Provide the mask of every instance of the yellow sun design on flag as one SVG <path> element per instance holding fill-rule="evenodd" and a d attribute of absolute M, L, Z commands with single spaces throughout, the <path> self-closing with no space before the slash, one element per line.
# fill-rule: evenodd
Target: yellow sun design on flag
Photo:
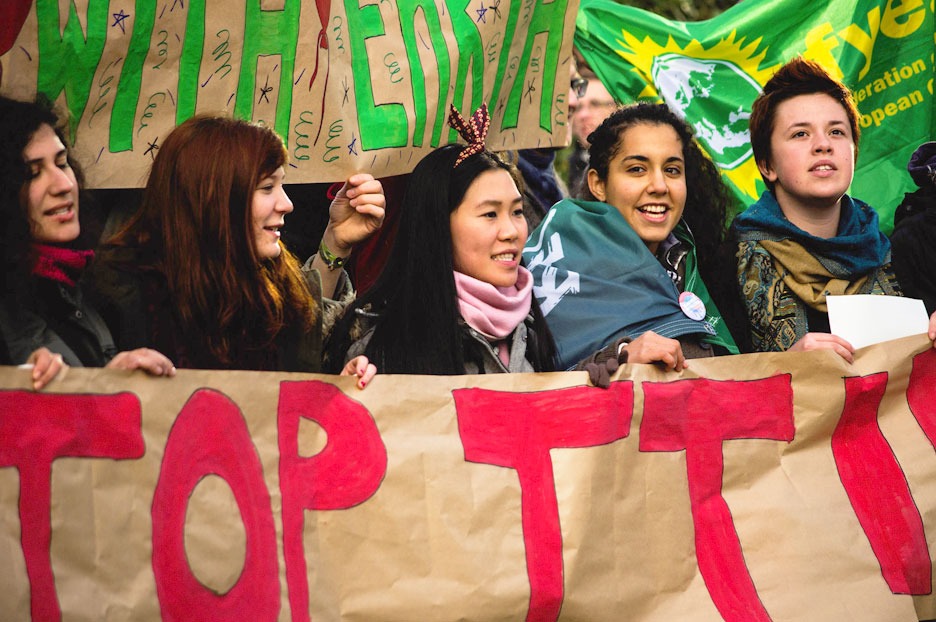
<path fill-rule="evenodd" d="M 648 36 L 642 40 L 622 30 L 622 38 L 616 41 L 621 47 L 615 52 L 634 67 L 631 71 L 639 75 L 645 86 L 638 99 L 663 99 L 654 83 L 653 66 L 655 59 L 662 56 L 676 54 L 687 58 L 708 61 L 719 61 L 732 64 L 738 71 L 742 72 L 752 81 L 761 86 L 776 72 L 778 66 L 760 67 L 767 52 L 766 48 L 757 53 L 763 38 L 758 38 L 745 45 L 744 37 L 738 38 L 735 30 L 708 50 L 698 40 L 692 40 L 683 48 L 669 36 L 665 45 L 661 45 Z M 753 199 L 757 198 L 756 180 L 759 176 L 753 157 L 748 157 L 742 164 L 721 172 L 742 192 Z M 747 101 L 746 105 L 748 110 L 752 101 Z"/>

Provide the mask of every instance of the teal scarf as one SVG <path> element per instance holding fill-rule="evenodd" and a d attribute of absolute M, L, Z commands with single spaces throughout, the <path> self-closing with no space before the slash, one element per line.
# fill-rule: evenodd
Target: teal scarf
<path fill-rule="evenodd" d="M 703 320 L 692 320 L 684 314 L 678 303 L 679 292 L 664 268 L 618 211 L 607 203 L 565 200 L 552 208 L 540 226 L 532 232 L 523 253 L 526 265 L 534 277 L 534 292 L 556 342 L 560 368 L 570 368 L 594 352 L 622 337 L 636 338 L 650 330 L 671 339 L 696 334 L 704 341 L 724 347 L 730 352 L 737 353 L 737 349 L 698 272 L 694 245 L 688 231 L 679 226 L 674 233 L 692 248 L 686 260 L 685 288 L 699 296 L 705 304 L 708 316 Z"/>
<path fill-rule="evenodd" d="M 880 231 L 877 212 L 866 204 L 847 195 L 842 197 L 839 228 L 835 237 L 826 239 L 814 236 L 793 225 L 784 215 L 773 194 L 766 190 L 759 200 L 735 218 L 731 229 L 739 242 L 748 242 L 792 240 L 808 250 L 832 276 L 851 280 L 869 273 L 890 262 L 890 244 L 888 238 Z"/>

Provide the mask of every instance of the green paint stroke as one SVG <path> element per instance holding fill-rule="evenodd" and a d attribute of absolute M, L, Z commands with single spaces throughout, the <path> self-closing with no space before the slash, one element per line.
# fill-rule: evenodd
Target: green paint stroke
<path fill-rule="evenodd" d="M 413 146 L 422 146 L 425 125 L 428 114 L 425 73 L 419 54 L 419 48 L 426 43 L 415 34 L 415 25 L 417 13 L 421 11 L 428 27 L 432 50 L 437 60 L 437 69 L 438 85 L 435 99 L 437 103 L 431 146 L 439 146 L 442 130 L 447 119 L 446 104 L 451 77 L 451 62 L 446 41 L 443 35 L 441 20 L 436 3 L 432 0 L 398 0 L 398 6 L 403 38 L 411 73 L 415 121 Z"/>
<path fill-rule="evenodd" d="M 280 77 L 277 95 L 275 130 L 288 143 L 292 98 L 293 77 L 299 33 L 300 0 L 286 0 L 283 10 L 261 10 L 260 0 L 250 0 L 247 5 L 243 53 L 235 106 L 235 115 L 247 119 L 252 118 L 256 82 L 257 64 L 259 57 L 279 55 L 280 59 Z"/>
<path fill-rule="evenodd" d="M 368 38 L 386 35 L 378 6 L 373 4 L 359 7 L 357 0 L 345 0 L 348 39 L 351 47 L 352 69 L 359 127 L 368 129 L 361 132 L 361 150 L 372 150 L 395 147 L 406 147 L 408 139 L 408 127 L 406 111 L 403 105 L 399 103 L 376 104 L 365 42 Z"/>
<path fill-rule="evenodd" d="M 73 2 L 69 2 L 69 12 L 65 28 L 60 29 L 59 0 L 36 0 L 36 7 L 38 27 L 38 52 L 39 64 L 37 83 L 37 90 L 54 102 L 64 90 L 69 114 L 69 139 L 75 144 L 77 128 L 88 102 L 95 72 L 100 62 L 106 39 L 109 14 L 108 0 L 89 0 L 86 19 L 88 35 L 86 39 Z"/>
<path fill-rule="evenodd" d="M 522 2 L 520 0 L 511 2 L 507 18 L 500 50 L 498 54 L 497 70 L 495 76 L 493 86 L 488 104 L 493 117 L 499 109 L 499 98 L 509 61 L 511 43 L 515 35 L 518 20 Z M 506 126 L 502 119 L 501 130 Z"/>
<path fill-rule="evenodd" d="M 518 70 L 508 101 L 502 123 L 502 128 L 514 128 L 518 126 L 519 108 L 523 94 L 526 89 L 525 70 L 529 65 L 533 49 L 534 39 L 539 33 L 547 33 L 547 40 L 544 53 L 540 60 L 540 72 L 541 80 L 537 86 L 540 106 L 540 128 L 552 132 L 552 120 L 551 111 L 554 87 L 553 80 L 546 80 L 547 71 L 555 71 L 562 42 L 568 0 L 555 0 L 548 3 L 536 2 L 532 14 Z M 562 24 L 563 28 L 557 28 L 557 24 Z"/>
<path fill-rule="evenodd" d="M 113 153 L 133 150 L 133 125 L 140 94 L 143 67 L 148 53 L 155 20 L 156 4 L 150 0 L 136 0 L 132 26 L 131 39 L 127 55 L 124 61 L 110 121 L 109 151 Z"/>
<path fill-rule="evenodd" d="M 205 0 L 190 0 L 188 10 L 182 52 L 180 56 L 177 99 L 176 120 L 177 125 L 194 116 L 196 107 L 199 84 L 199 75 L 204 45 L 206 12 L 205 5 Z"/>
<path fill-rule="evenodd" d="M 471 70 L 472 98 L 469 113 L 480 107 L 484 96 L 484 73 L 486 65 L 483 44 L 475 21 L 464 11 L 473 0 L 466 0 L 460 4 L 454 2 L 450 4 L 451 18 L 458 48 L 458 65 L 453 96 L 453 100 L 461 105 L 468 80 L 468 69 L 470 64 Z M 447 143 L 455 142 L 457 134 L 453 128 L 449 128 Z"/>

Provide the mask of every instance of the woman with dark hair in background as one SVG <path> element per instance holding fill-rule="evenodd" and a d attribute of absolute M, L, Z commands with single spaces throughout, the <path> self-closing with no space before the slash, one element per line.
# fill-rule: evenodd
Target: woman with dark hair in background
<path fill-rule="evenodd" d="M 97 275 L 98 290 L 118 325 L 117 338 L 121 344 L 152 345 L 166 351 L 180 367 L 318 372 L 322 367 L 322 345 L 325 331 L 342 305 L 322 302 L 325 297 L 351 295 L 349 281 L 341 268 L 354 245 L 380 227 L 385 210 L 381 183 L 365 173 L 351 176 L 330 207 L 330 219 L 317 254 L 304 266 L 280 243 L 280 231 L 293 206 L 283 188 L 287 153 L 281 138 L 269 127 L 236 119 L 214 116 L 198 116 L 179 125 L 165 140 L 153 164 L 140 209 L 102 251 L 104 267 Z M 374 374 L 374 367 L 361 358 L 344 367 L 344 373 L 357 375 L 362 388 Z"/>
<path fill-rule="evenodd" d="M 550 371 L 554 369 L 554 346 L 532 295 L 530 274 L 520 264 L 521 252 L 528 233 L 515 169 L 483 147 L 488 121 L 485 105 L 467 122 L 453 110 L 452 122 L 470 145 L 448 145 L 435 150 L 418 163 L 408 182 L 399 228 L 389 260 L 375 285 L 355 302 L 336 328 L 328 351 L 332 370 L 338 369 L 345 360 L 362 353 L 384 373 L 449 374 Z"/>
<path fill-rule="evenodd" d="M 80 202 L 82 175 L 70 154 L 57 116 L 50 106 L 0 97 L 0 230 L 3 261 L 2 280 L 3 303 L 0 307 L 0 327 L 5 355 L 12 364 L 33 363 L 33 380 L 41 385 L 47 381 L 52 367 L 61 368 L 61 364 L 144 370 L 155 375 L 173 375 L 176 369 L 164 355 L 147 348 L 119 352 L 106 325 L 84 294 L 81 278 L 94 255 L 91 241 L 82 236 Z"/>
<path fill-rule="evenodd" d="M 689 126 L 663 104 L 638 103 L 617 109 L 590 134 L 589 163 L 585 200 L 566 200 L 554 207 L 529 241 L 524 254 L 535 279 L 535 291 L 557 344 L 560 366 L 566 368 L 595 350 L 603 349 L 603 356 L 618 356 L 634 363 L 660 362 L 679 372 L 690 358 L 739 352 L 706 284 L 719 284 L 718 292 L 730 287 L 729 279 L 720 277 L 718 257 L 723 250 L 728 194 L 717 169 L 694 142 Z"/>

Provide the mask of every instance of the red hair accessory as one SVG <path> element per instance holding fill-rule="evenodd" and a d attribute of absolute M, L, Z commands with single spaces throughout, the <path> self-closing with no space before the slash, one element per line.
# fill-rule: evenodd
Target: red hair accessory
<path fill-rule="evenodd" d="M 454 168 L 469 157 L 485 149 L 484 143 L 490 124 L 490 117 L 486 103 L 482 103 L 479 109 L 467 120 L 460 114 L 453 104 L 450 105 L 449 123 L 468 144 L 461 152 L 454 164 Z"/>

